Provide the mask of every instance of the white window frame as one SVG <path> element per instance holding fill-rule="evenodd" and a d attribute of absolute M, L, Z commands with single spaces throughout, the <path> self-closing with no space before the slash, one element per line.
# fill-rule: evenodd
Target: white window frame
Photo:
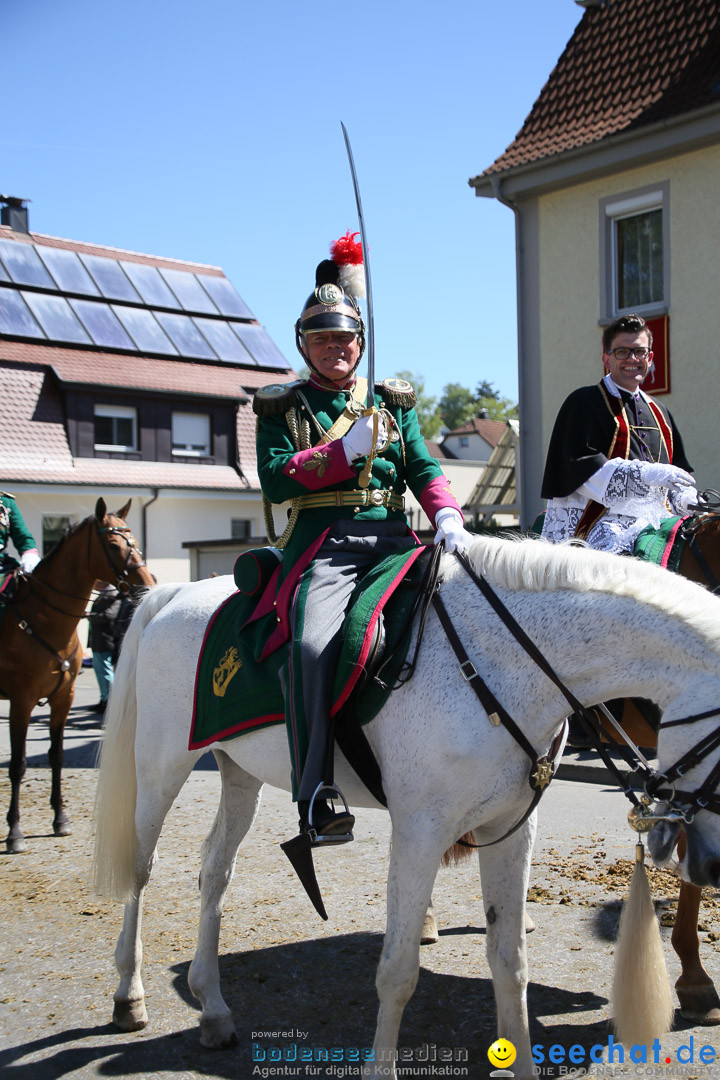
<path fill-rule="evenodd" d="M 609 322 L 622 314 L 636 312 L 646 318 L 654 318 L 668 313 L 670 304 L 670 239 L 669 216 L 669 181 L 663 181 L 656 184 L 600 199 L 599 205 L 600 301 L 601 322 Z M 663 277 L 663 297 L 660 301 L 633 307 L 618 307 L 617 254 L 617 221 L 658 209 L 662 211 Z"/>
<path fill-rule="evenodd" d="M 171 417 L 171 452 L 174 456 L 189 457 L 211 457 L 211 446 L 212 436 L 211 419 L 209 413 L 201 413 L 178 410 L 173 410 Z M 188 443 L 175 447 L 175 426 L 176 418 L 189 418 L 193 420 L 204 420 L 207 424 L 207 439 L 203 449 L 194 448 Z"/>
<path fill-rule="evenodd" d="M 94 450 L 119 452 L 138 451 L 138 426 L 137 409 L 134 407 L 111 404 L 94 404 L 94 417 L 106 417 L 132 420 L 132 445 L 94 443 Z"/>

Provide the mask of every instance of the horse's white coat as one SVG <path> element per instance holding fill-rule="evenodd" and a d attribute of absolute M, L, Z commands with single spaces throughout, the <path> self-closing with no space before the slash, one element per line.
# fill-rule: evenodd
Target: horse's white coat
<path fill-rule="evenodd" d="M 376 979 L 380 1002 L 375 1049 L 395 1048 L 402 1012 L 417 980 L 421 928 L 441 855 L 460 834 L 472 829 L 479 843 L 502 836 L 520 817 L 529 803 L 528 758 L 505 731 L 491 725 L 466 682 L 435 616 L 429 614 L 418 671 L 366 730 L 380 762 L 394 830 L 388 881 L 387 933 Z M 655 699 L 670 718 L 720 705 L 720 601 L 701 588 L 656 568 L 606 554 L 540 543 L 481 540 L 470 553 L 475 567 L 497 586 L 505 602 L 573 692 L 588 705 L 620 695 Z M 145 1024 L 139 927 L 142 898 L 164 817 L 201 752 L 187 749 L 196 660 L 209 616 L 233 588 L 232 578 L 218 578 L 183 587 L 159 587 L 141 604 L 126 638 L 110 701 L 98 789 L 96 875 L 99 885 L 129 897 L 115 958 L 122 979 L 116 993 L 115 1021 L 127 1030 Z M 200 941 L 189 974 L 190 988 L 202 1004 L 201 1031 L 204 1045 L 225 1046 L 234 1036 L 233 1021 L 220 993 L 217 960 L 220 916 L 237 849 L 257 810 L 262 782 L 288 789 L 289 774 L 284 732 L 280 726 L 213 746 L 222 776 L 222 800 L 202 853 Z M 442 595 L 472 661 L 540 754 L 547 749 L 569 707 L 559 691 L 529 660 L 452 557 L 444 557 Z M 498 1033 L 516 1045 L 515 1076 L 523 1080 L 533 1077 L 526 1003 L 527 968 L 523 914 L 535 828 L 534 816 L 511 836 L 480 853 L 483 902 L 488 918 L 488 952 L 498 1009 Z M 720 824 L 704 812 L 689 831 L 695 867 L 703 867 L 720 854 Z M 664 767 L 709 730 L 710 720 L 688 729 L 682 727 L 663 732 L 657 752 Z M 374 805 L 340 760 L 337 776 L 352 805 Z M 688 779 L 697 782 L 709 769 L 704 762 Z"/>

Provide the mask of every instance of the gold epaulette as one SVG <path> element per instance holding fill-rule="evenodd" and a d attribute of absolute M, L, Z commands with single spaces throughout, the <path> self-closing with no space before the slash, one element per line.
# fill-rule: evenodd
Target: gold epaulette
<path fill-rule="evenodd" d="M 414 408 L 417 402 L 415 391 L 411 384 L 405 380 L 397 378 L 389 378 L 375 385 L 375 391 L 376 401 L 381 399 L 386 406 L 393 406 L 407 408 Z"/>
<path fill-rule="evenodd" d="M 0 490 L 0 497 L 5 497 L 12 498 L 14 501 L 17 497 L 12 493 Z"/>
<path fill-rule="evenodd" d="M 281 415 L 294 405 L 296 390 L 305 384 L 305 380 L 299 379 L 283 384 L 269 384 L 258 389 L 254 395 L 253 404 L 253 410 L 257 416 L 268 416 Z"/>

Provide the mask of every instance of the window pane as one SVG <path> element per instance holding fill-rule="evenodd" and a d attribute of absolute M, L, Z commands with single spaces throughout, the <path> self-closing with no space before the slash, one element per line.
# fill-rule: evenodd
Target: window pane
<path fill-rule="evenodd" d="M 133 407 L 109 405 L 94 405 L 94 439 L 96 448 L 102 449 L 133 450 L 137 448 L 136 436 L 137 424 L 137 413 Z"/>
<path fill-rule="evenodd" d="M 72 292 L 97 296 L 99 291 L 75 252 L 38 245 L 36 250 L 62 290 Z"/>
<path fill-rule="evenodd" d="M 103 303 L 70 299 L 69 303 L 84 325 L 96 345 L 111 348 L 118 348 L 134 350 L 135 346 L 108 305 Z"/>
<path fill-rule="evenodd" d="M 182 357 L 216 359 L 216 355 L 195 326 L 189 316 L 155 312 L 155 316 L 171 339 Z"/>
<path fill-rule="evenodd" d="M 140 302 L 140 297 L 116 260 L 100 256 L 81 254 L 80 258 L 92 275 L 103 296 L 109 299 Z"/>
<path fill-rule="evenodd" d="M 177 355 L 177 351 L 151 313 L 147 310 L 111 305 L 112 309 L 136 344 L 140 351 Z"/>
<path fill-rule="evenodd" d="M 114 441 L 113 436 L 114 432 L 113 425 L 113 417 L 97 416 L 96 414 L 94 426 L 94 440 L 96 444 L 112 445 Z"/>
<path fill-rule="evenodd" d="M 240 323 L 230 323 L 231 327 L 254 358 L 258 365 L 278 369 L 289 370 L 290 366 L 282 354 L 262 326 L 256 324 Z"/>
<path fill-rule="evenodd" d="M 169 285 L 182 306 L 186 311 L 218 314 L 217 307 L 201 286 L 193 273 L 176 270 L 160 268 L 160 273 Z"/>
<path fill-rule="evenodd" d="M 215 302 L 221 314 L 231 316 L 252 317 L 252 313 L 228 279 L 223 276 L 219 277 L 207 275 L 198 275 L 197 279 Z"/>
<path fill-rule="evenodd" d="M 24 292 L 23 296 L 49 338 L 58 341 L 88 344 L 92 344 L 90 338 L 65 299 L 58 296 L 50 296 L 45 294 Z"/>
<path fill-rule="evenodd" d="M 44 339 L 45 335 L 32 315 L 20 293 L 13 289 L 3 288 L 0 292 L 0 332 L 10 335 L 24 336 Z"/>
<path fill-rule="evenodd" d="M 220 359 L 224 361 L 252 364 L 254 361 L 240 340 L 232 331 L 226 321 L 196 317 L 192 320 L 210 343 Z"/>
<path fill-rule="evenodd" d="M 619 309 L 634 308 L 662 301 L 664 297 L 662 225 L 662 209 L 658 209 L 616 220 L 618 298 L 617 305 Z"/>
<path fill-rule="evenodd" d="M 68 516 L 44 515 L 42 519 L 42 554 L 44 558 L 52 549 L 64 536 L 66 531 L 72 525 L 72 519 Z"/>
<path fill-rule="evenodd" d="M 172 412 L 172 451 L 177 454 L 202 455 L 210 455 L 210 417 L 206 414 Z"/>
<path fill-rule="evenodd" d="M 28 243 L 0 240 L 0 255 L 13 281 L 18 284 L 41 286 L 55 290 L 56 286 L 37 254 L 33 246 Z"/>
<path fill-rule="evenodd" d="M 125 271 L 142 298 L 147 304 L 178 309 L 181 306 L 155 267 L 143 264 L 121 261 L 120 265 Z"/>

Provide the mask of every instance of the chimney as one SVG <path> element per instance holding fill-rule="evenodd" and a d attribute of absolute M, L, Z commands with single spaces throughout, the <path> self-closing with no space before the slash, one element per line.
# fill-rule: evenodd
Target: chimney
<path fill-rule="evenodd" d="M 29 200 L 17 197 L 0 194 L 0 204 L 2 204 L 0 211 L 0 224 L 10 227 L 13 230 L 18 232 L 29 233 L 28 212 L 26 204 Z"/>

